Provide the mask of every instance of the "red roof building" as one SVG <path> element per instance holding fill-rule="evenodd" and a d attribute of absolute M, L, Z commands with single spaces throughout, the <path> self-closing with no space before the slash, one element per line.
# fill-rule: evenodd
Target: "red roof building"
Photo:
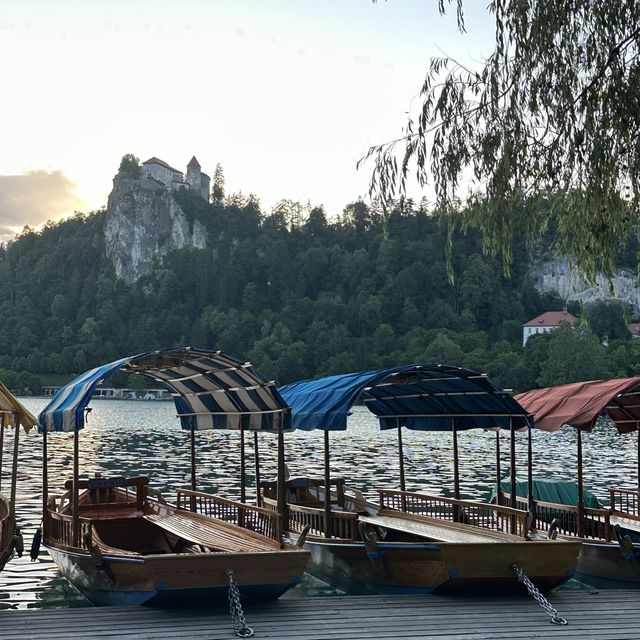
<path fill-rule="evenodd" d="M 547 333 L 554 330 L 563 323 L 573 324 L 578 319 L 569 312 L 566 307 L 559 311 L 552 311 L 546 312 L 529 321 L 523 325 L 523 346 L 525 346 L 527 341 L 530 336 L 540 333 Z"/>

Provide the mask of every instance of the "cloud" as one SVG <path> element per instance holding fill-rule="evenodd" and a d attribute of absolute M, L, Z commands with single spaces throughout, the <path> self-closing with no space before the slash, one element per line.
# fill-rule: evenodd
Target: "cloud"
<path fill-rule="evenodd" d="M 75 184 L 61 171 L 48 172 L 40 170 L 18 175 L 0 175 L 0 237 L 12 233 L 12 228 L 20 229 L 26 225 L 35 227 L 49 220 L 56 220 L 62 217 L 72 215 L 74 211 L 86 207 L 86 203 L 75 192 Z"/>

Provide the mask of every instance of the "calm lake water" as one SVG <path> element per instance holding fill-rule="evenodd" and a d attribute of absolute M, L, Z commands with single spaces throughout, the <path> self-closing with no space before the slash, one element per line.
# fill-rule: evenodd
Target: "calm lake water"
<path fill-rule="evenodd" d="M 86 428 L 80 432 L 80 474 L 144 475 L 171 500 L 176 489 L 190 485 L 190 456 L 189 433 L 180 429 L 173 402 L 94 400 Z M 41 506 L 41 436 L 34 431 L 20 438 L 20 467 L 17 500 L 17 518 L 25 539 L 25 555 L 10 562 L 0 574 L 0 609 L 91 606 L 87 601 L 61 577 L 43 546 L 37 563 L 30 562 L 29 551 L 34 530 L 39 526 Z M 364 407 L 356 407 L 349 421 L 349 431 L 331 433 L 332 475 L 347 479 L 347 485 L 373 497 L 376 488 L 399 488 L 399 474 L 396 432 L 380 432 L 375 419 Z M 613 428 L 603 424 L 584 440 L 585 483 L 606 505 L 609 485 L 634 487 L 637 483 L 637 439 L 635 435 L 618 436 Z M 403 431 L 407 490 L 450 496 L 454 484 L 450 434 Z M 216 431 L 196 434 L 198 488 L 232 498 L 239 498 L 239 433 Z M 474 430 L 459 433 L 461 489 L 464 498 L 485 499 L 495 482 L 495 433 Z M 534 475 L 574 480 L 576 465 L 576 434 L 571 428 L 552 434 L 534 431 Z M 297 432 L 286 436 L 287 462 L 292 475 L 323 475 L 323 441 L 321 432 Z M 72 434 L 49 435 L 49 495 L 59 494 L 72 474 Z M 261 479 L 276 479 L 276 438 L 267 434 L 259 435 Z M 331 595 L 333 590 L 309 578 L 284 597 L 299 597 L 309 593 Z M 2 487 L 8 493 L 13 432 L 6 435 Z M 526 434 L 516 434 L 518 475 L 526 476 Z M 252 435 L 246 434 L 250 498 L 255 496 Z M 509 435 L 501 434 L 502 474 L 508 473 Z M 36 416 L 47 400 L 29 397 L 23 402 Z"/>

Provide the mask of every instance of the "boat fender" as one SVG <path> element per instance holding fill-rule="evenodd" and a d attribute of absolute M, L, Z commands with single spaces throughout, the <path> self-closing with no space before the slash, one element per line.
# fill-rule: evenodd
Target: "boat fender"
<path fill-rule="evenodd" d="M 558 521 L 554 518 L 550 524 L 548 532 L 548 539 L 553 540 L 557 539 L 558 531 Z"/>
<path fill-rule="evenodd" d="M 301 548 L 303 547 L 306 540 L 307 535 L 310 529 L 310 525 L 308 523 L 303 529 L 299 536 L 297 541 L 296 544 L 297 547 Z"/>
<path fill-rule="evenodd" d="M 91 545 L 89 548 L 95 567 L 97 571 L 103 571 L 107 577 L 111 580 L 112 583 L 116 584 L 116 580 L 114 575 L 110 567 L 110 563 L 104 557 L 102 553 L 99 548 L 95 545 Z"/>
<path fill-rule="evenodd" d="M 38 557 L 42 539 L 42 528 L 37 528 L 34 534 L 30 551 L 31 562 L 35 562 Z"/>
<path fill-rule="evenodd" d="M 21 558 L 23 554 L 24 550 L 24 540 L 19 527 L 16 524 L 15 529 L 15 533 L 13 537 L 13 545 L 17 555 Z"/>
<path fill-rule="evenodd" d="M 617 540 L 622 552 L 624 559 L 631 560 L 640 557 L 640 553 L 637 552 L 629 535 L 623 535 L 619 524 L 615 524 L 613 528 Z"/>

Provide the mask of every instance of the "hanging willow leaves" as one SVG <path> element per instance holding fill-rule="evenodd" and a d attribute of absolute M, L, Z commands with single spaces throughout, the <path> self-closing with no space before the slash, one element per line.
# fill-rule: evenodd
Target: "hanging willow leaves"
<path fill-rule="evenodd" d="M 421 187 L 431 184 L 439 210 L 454 211 L 454 224 L 481 228 L 487 253 L 502 253 L 506 268 L 511 261 L 511 242 L 515 233 L 523 233 L 531 242 L 545 233 L 552 233 L 555 251 L 565 254 L 592 279 L 598 270 L 611 274 L 615 269 L 615 256 L 638 227 L 640 160 L 640 2 L 636 0 L 494 0 L 488 7 L 495 17 L 494 52 L 476 70 L 447 57 L 432 59 L 421 93 L 421 112 L 410 116 L 401 138 L 372 148 L 360 162 L 374 161 L 370 190 L 384 201 L 404 195 L 408 179 L 414 176 Z M 462 0 L 457 0 L 458 24 L 463 31 Z M 441 14 L 452 1 L 439 0 Z"/>

